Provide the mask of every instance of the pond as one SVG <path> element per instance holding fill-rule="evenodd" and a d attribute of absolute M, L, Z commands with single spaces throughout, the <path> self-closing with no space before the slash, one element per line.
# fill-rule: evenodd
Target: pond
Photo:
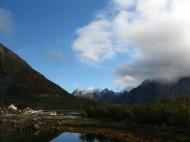
<path fill-rule="evenodd" d="M 64 132 L 60 134 L 41 133 L 32 133 L 34 134 L 28 133 L 17 133 L 13 132 L 15 133 L 0 133 L 0 142 L 118 142 L 116 141 L 115 141 L 110 138 L 105 138 L 107 137 L 91 134 L 82 134 L 78 133 Z"/>
<path fill-rule="evenodd" d="M 85 134 L 75 133 L 65 132 L 61 134 L 55 138 L 49 141 L 52 142 L 117 142 L 111 139 L 112 138 L 107 138 L 102 136 L 91 134 Z"/>

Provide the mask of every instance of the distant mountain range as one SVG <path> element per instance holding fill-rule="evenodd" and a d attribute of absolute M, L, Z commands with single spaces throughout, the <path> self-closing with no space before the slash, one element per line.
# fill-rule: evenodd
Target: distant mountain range
<path fill-rule="evenodd" d="M 0 46 L 0 106 L 7 105 L 11 103 L 13 103 L 22 107 L 28 106 L 41 107 L 46 107 L 53 108 L 58 107 L 69 106 L 67 107 L 77 106 L 77 104 L 83 103 L 83 100 L 79 99 L 71 95 L 66 91 L 54 83 L 52 82 L 36 71 L 27 63 L 21 58 L 3 45 L 1 43 Z"/>
<path fill-rule="evenodd" d="M 98 101 L 108 102 L 117 103 L 117 99 L 118 99 L 117 95 L 118 95 L 117 93 L 113 91 L 108 89 L 109 88 L 104 88 L 106 89 L 101 89 L 87 90 L 89 89 L 85 90 L 83 90 L 77 89 L 73 91 L 75 92 L 71 93 L 75 96 L 79 97 L 86 98 Z"/>
<path fill-rule="evenodd" d="M 180 79 L 177 82 L 173 83 L 161 81 L 157 81 L 153 80 L 154 81 L 147 80 L 143 81 L 142 84 L 128 92 L 129 91 L 125 91 L 118 93 L 117 91 L 117 93 L 113 91 L 108 89 L 98 90 L 90 90 L 92 91 L 84 90 L 85 91 L 75 90 L 73 93 L 73 95 L 80 97 L 85 97 L 101 101 L 105 102 L 118 103 L 138 104 L 141 104 L 150 102 L 154 101 L 158 99 L 162 100 L 163 99 L 167 99 L 171 97 L 190 96 L 190 77 L 184 77 Z"/>

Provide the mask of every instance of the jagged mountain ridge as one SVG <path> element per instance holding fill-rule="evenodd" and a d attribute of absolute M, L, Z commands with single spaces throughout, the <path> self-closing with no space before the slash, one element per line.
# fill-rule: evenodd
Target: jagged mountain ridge
<path fill-rule="evenodd" d="M 117 101 L 117 93 L 112 90 L 111 90 L 107 88 L 103 89 L 99 89 L 89 90 L 88 89 L 86 90 L 82 90 L 78 89 L 74 90 L 72 94 L 75 96 L 79 97 L 88 98 L 90 99 L 99 101 L 106 102 L 116 103 Z"/>
<path fill-rule="evenodd" d="M 190 77 L 183 77 L 176 82 L 172 82 L 153 80 L 147 80 L 143 81 L 140 85 L 130 91 L 125 90 L 121 92 L 117 93 L 113 91 L 106 88 L 102 90 L 101 89 L 89 90 L 82 90 L 84 91 L 79 90 L 75 90 L 73 93 L 75 96 L 88 98 L 100 101 L 114 103 L 119 103 L 138 104 L 142 104 L 152 102 L 156 100 L 162 100 L 167 99 L 173 97 L 190 96 Z"/>

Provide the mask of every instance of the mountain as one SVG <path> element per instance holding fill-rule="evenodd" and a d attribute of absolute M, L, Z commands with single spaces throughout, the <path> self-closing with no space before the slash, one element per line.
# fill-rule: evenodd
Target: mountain
<path fill-rule="evenodd" d="M 98 89 L 92 90 L 86 90 L 80 91 L 82 90 L 76 89 L 73 93 L 73 95 L 81 98 L 88 98 L 92 100 L 95 100 L 103 102 L 113 103 L 117 103 L 140 104 L 148 103 L 152 102 L 156 100 L 164 100 L 173 97 L 177 97 L 190 96 L 190 77 L 184 77 L 175 82 L 162 81 L 158 80 L 147 80 L 143 81 L 140 85 L 130 91 L 129 92 L 125 90 L 125 91 L 117 93 L 113 91 L 106 88 L 102 90 Z"/>
<path fill-rule="evenodd" d="M 82 101 L 77 98 L 71 95 L 66 91 L 54 83 L 49 80 L 45 77 L 36 71 L 25 61 L 9 49 L 4 46 L 5 45 L 0 44 L 0 106 L 7 105 L 11 103 L 13 103 L 16 105 L 23 107 L 29 106 L 38 107 L 48 107 L 50 108 L 67 106 L 68 107 L 76 106 L 78 104 L 79 106 L 81 102 Z"/>
<path fill-rule="evenodd" d="M 117 102 L 117 96 L 115 92 L 111 90 L 110 90 L 107 88 L 104 89 L 100 90 L 102 89 L 86 90 L 81 90 L 77 89 L 72 93 L 73 95 L 78 97 L 87 98 L 98 101 L 106 102 L 110 102 L 112 103 Z"/>
<path fill-rule="evenodd" d="M 151 81 L 147 80 L 145 81 L 144 81 L 141 85 L 134 89 L 133 89 L 129 92 L 129 96 L 127 101 L 130 102 L 140 103 L 149 102 L 153 101 L 157 99 L 163 99 L 167 98 L 170 90 L 170 84 L 166 83 L 164 83 L 157 81 Z"/>
<path fill-rule="evenodd" d="M 154 101 L 158 99 L 166 99 L 171 97 L 190 96 L 190 77 L 183 77 L 176 82 L 170 83 L 172 82 L 163 81 L 159 81 L 155 80 L 151 81 L 150 80 L 146 80 L 140 85 L 136 88 L 133 89 L 129 92 L 124 92 L 118 102 L 124 103 L 141 104 L 150 102 Z"/>
<path fill-rule="evenodd" d="M 110 90 L 106 88 L 102 90 L 100 96 L 100 100 L 107 102 L 112 102 L 112 103 L 117 101 L 117 96 L 115 92 L 112 90 Z"/>
<path fill-rule="evenodd" d="M 171 87 L 171 91 L 170 92 L 171 96 L 190 96 L 190 77 L 184 77 L 182 78 L 175 84 Z"/>
<path fill-rule="evenodd" d="M 93 93 L 89 90 L 85 90 L 75 89 L 72 94 L 74 96 L 84 98 L 93 99 L 91 100 L 95 99 L 91 93 Z"/>
<path fill-rule="evenodd" d="M 1 78 L 0 83 L 1 87 L 0 90 L 4 90 L 3 89 L 1 84 L 5 81 L 7 85 L 7 87 L 11 84 L 17 85 L 17 86 L 25 88 L 32 88 L 36 91 L 37 95 L 39 93 L 42 93 L 36 88 L 42 88 L 48 92 L 53 92 L 49 94 L 57 94 L 68 95 L 68 93 L 60 87 L 47 79 L 42 75 L 33 69 L 22 59 L 14 53 L 7 48 L 1 44 L 0 45 L 0 76 Z"/>

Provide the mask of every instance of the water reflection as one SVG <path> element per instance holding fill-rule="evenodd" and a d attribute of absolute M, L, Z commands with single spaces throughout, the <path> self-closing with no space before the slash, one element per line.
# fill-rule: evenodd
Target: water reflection
<path fill-rule="evenodd" d="M 111 138 L 107 138 L 102 136 L 91 134 L 85 134 L 75 133 L 71 133 L 65 132 L 67 133 L 63 133 L 57 137 L 50 141 L 51 142 L 117 142 L 113 140 Z"/>

